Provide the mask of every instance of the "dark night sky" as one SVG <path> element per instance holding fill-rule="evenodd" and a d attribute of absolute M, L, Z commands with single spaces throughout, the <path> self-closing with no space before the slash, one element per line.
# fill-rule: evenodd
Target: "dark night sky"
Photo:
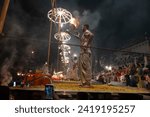
<path fill-rule="evenodd" d="M 57 6 L 59 7 L 63 7 L 67 9 L 73 13 L 75 16 L 78 13 L 81 19 L 81 25 L 84 23 L 88 23 L 92 26 L 92 30 L 96 36 L 95 37 L 95 41 L 99 43 L 98 44 L 97 46 L 101 47 L 102 46 L 110 48 L 113 47 L 119 47 L 128 41 L 134 38 L 141 37 L 144 35 L 144 32 L 148 32 L 150 28 L 150 10 L 149 5 L 150 7 L 150 1 L 148 0 L 113 0 L 57 0 Z M 49 23 L 47 17 L 47 12 L 49 11 L 50 7 L 50 1 L 46 0 L 16 0 L 15 4 L 12 4 L 11 7 L 7 22 L 5 23 L 14 25 L 16 24 L 12 24 L 13 20 L 20 27 L 23 34 L 26 35 L 26 33 L 30 33 L 33 35 L 37 36 L 46 37 L 48 31 L 49 25 Z M 11 29 L 11 25 L 7 26 L 7 28 Z M 5 30 L 9 33 L 10 30 Z M 42 32 L 46 32 L 45 34 Z"/>
<path fill-rule="evenodd" d="M 111 48 L 120 48 L 124 45 L 127 45 L 130 40 L 136 40 L 140 38 L 144 38 L 144 33 L 150 31 L 150 0 L 57 0 L 57 6 L 62 7 L 72 12 L 74 16 L 78 16 L 81 21 L 81 25 L 85 23 L 90 23 L 91 29 L 94 34 L 94 46 L 98 47 Z M 47 17 L 47 13 L 51 8 L 50 0 L 11 0 L 10 6 L 5 25 L 4 32 L 8 35 L 12 36 L 12 39 L 9 38 L 2 41 L 2 39 L 0 43 L 4 48 L 2 49 L 4 57 L 1 57 L 1 60 L 6 58 L 7 52 L 9 56 L 9 51 L 14 47 L 15 52 L 17 57 L 20 62 L 24 61 L 24 57 L 29 56 L 28 52 L 32 49 L 35 49 L 38 57 L 37 61 L 43 63 L 46 61 L 47 53 L 47 45 L 49 33 L 49 21 Z M 56 55 L 55 52 L 57 47 L 54 45 L 52 45 L 52 53 Z"/>

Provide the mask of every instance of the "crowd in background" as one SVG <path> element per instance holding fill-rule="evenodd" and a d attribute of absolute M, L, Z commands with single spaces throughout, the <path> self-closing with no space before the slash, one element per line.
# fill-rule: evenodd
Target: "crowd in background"
<path fill-rule="evenodd" d="M 143 64 L 137 63 L 136 66 L 133 62 L 132 64 L 126 65 L 127 66 L 114 67 L 110 70 L 104 70 L 98 73 L 97 77 L 96 75 L 96 80 L 100 83 L 104 84 L 115 85 L 127 86 L 143 88 L 150 88 L 150 68 L 147 64 L 147 66 L 141 65 Z"/>

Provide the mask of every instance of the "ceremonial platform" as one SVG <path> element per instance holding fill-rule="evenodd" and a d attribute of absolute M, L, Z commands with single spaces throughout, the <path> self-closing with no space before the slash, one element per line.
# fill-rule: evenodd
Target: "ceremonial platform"
<path fill-rule="evenodd" d="M 150 95 L 150 90 L 148 90 L 144 88 L 131 87 L 123 86 L 113 86 L 98 84 L 93 84 L 91 88 L 80 87 L 79 84 L 79 82 L 74 82 L 68 81 L 70 82 L 66 82 L 61 81 L 61 82 L 53 82 L 55 94 L 59 96 L 57 97 L 61 97 L 60 99 L 98 99 L 136 99 L 136 96 L 138 100 L 139 98 L 139 96 L 148 95 Z M 36 86 L 22 87 L 18 86 L 14 87 L 10 87 L 11 93 L 17 99 L 44 99 L 43 95 L 44 95 L 45 86 L 43 85 L 40 85 Z M 141 98 L 142 100 L 142 97 Z"/>

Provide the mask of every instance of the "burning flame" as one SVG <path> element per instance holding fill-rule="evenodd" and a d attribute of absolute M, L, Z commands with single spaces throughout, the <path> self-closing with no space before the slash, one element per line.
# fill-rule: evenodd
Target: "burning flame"
<path fill-rule="evenodd" d="M 71 18 L 70 23 L 71 24 L 76 28 L 80 27 L 79 26 L 79 20 L 75 18 Z"/>

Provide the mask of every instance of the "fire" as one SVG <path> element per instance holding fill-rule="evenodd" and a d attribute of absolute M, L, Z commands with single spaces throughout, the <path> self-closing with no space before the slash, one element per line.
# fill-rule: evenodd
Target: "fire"
<path fill-rule="evenodd" d="M 80 27 L 79 26 L 79 20 L 75 18 L 71 18 L 70 23 L 71 24 L 76 28 Z"/>
<path fill-rule="evenodd" d="M 53 76 L 52 74 L 52 79 L 55 80 L 60 80 L 64 79 L 64 76 L 62 71 L 58 72 L 55 72 L 55 70 Z"/>

